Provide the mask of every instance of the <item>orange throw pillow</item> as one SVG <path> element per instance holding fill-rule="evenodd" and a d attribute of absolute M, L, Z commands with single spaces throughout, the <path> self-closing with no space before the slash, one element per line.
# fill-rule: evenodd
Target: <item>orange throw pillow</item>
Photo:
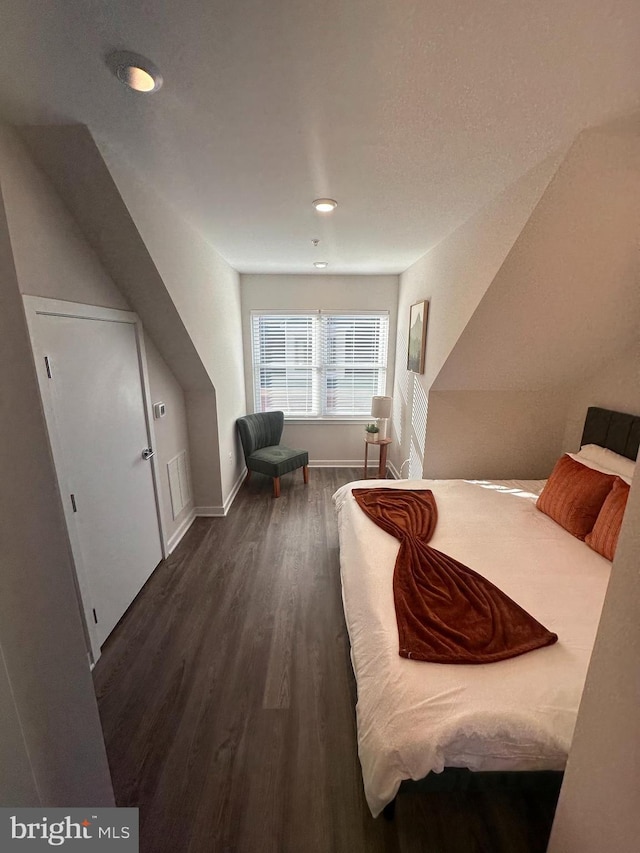
<path fill-rule="evenodd" d="M 608 494 L 611 490 L 616 477 L 591 469 L 572 459 L 567 454 L 558 460 L 537 501 L 536 506 L 574 536 L 583 540 L 593 528 L 599 513 Z"/>
<path fill-rule="evenodd" d="M 593 529 L 586 537 L 585 542 L 609 561 L 613 561 L 616 549 L 622 521 L 626 507 L 630 486 L 618 477 L 615 482 L 600 511 Z"/>

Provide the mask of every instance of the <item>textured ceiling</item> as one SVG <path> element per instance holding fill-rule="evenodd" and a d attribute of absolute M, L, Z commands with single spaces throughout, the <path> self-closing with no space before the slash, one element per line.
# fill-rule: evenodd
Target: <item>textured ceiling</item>
<path fill-rule="evenodd" d="M 329 260 L 328 273 L 399 273 L 516 179 L 587 127 L 640 108 L 640 4 L 635 0 L 531 0 L 418 0 L 414 2 L 378 0 L 163 0 L 4 0 L 0 9 L 0 115 L 13 123 L 81 122 L 87 125 L 112 164 L 125 160 L 203 234 L 229 263 L 242 272 L 312 272 L 313 260 Z M 115 47 L 148 55 L 160 68 L 166 83 L 159 93 L 146 97 L 130 92 L 109 73 L 103 57 Z M 321 195 L 338 199 L 336 213 L 322 217 L 312 210 L 311 201 Z"/>

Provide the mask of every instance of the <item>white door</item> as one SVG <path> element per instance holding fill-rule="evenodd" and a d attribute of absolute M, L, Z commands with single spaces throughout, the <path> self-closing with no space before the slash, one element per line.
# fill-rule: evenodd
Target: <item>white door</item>
<path fill-rule="evenodd" d="M 103 643 L 163 556 L 151 460 L 148 456 L 151 448 L 136 323 L 37 312 L 31 324 L 37 344 L 36 357 L 54 455 L 87 622 L 95 642 Z M 136 317 L 124 312 L 108 312 L 116 316 Z"/>

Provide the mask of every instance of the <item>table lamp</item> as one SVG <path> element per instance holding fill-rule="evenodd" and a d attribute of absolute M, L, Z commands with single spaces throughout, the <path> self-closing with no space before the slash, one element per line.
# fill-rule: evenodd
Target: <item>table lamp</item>
<path fill-rule="evenodd" d="M 374 396 L 372 399 L 371 416 L 377 420 L 377 424 L 379 428 L 378 440 L 382 440 L 387 438 L 387 424 L 391 416 L 392 406 L 392 397 L 388 396 Z"/>

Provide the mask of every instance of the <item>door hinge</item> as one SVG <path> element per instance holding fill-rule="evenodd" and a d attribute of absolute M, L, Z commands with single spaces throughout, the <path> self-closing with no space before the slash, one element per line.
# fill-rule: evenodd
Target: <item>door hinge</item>
<path fill-rule="evenodd" d="M 70 496 L 72 507 L 74 513 L 77 512 L 77 507 L 76 503 L 75 496 L 76 495 L 72 494 Z"/>
<path fill-rule="evenodd" d="M 51 379 L 52 377 L 51 367 L 50 362 L 48 356 L 45 356 L 44 359 L 48 378 Z"/>
<path fill-rule="evenodd" d="M 95 624 L 99 623 L 98 622 L 98 620 L 95 608 L 92 609 Z"/>

